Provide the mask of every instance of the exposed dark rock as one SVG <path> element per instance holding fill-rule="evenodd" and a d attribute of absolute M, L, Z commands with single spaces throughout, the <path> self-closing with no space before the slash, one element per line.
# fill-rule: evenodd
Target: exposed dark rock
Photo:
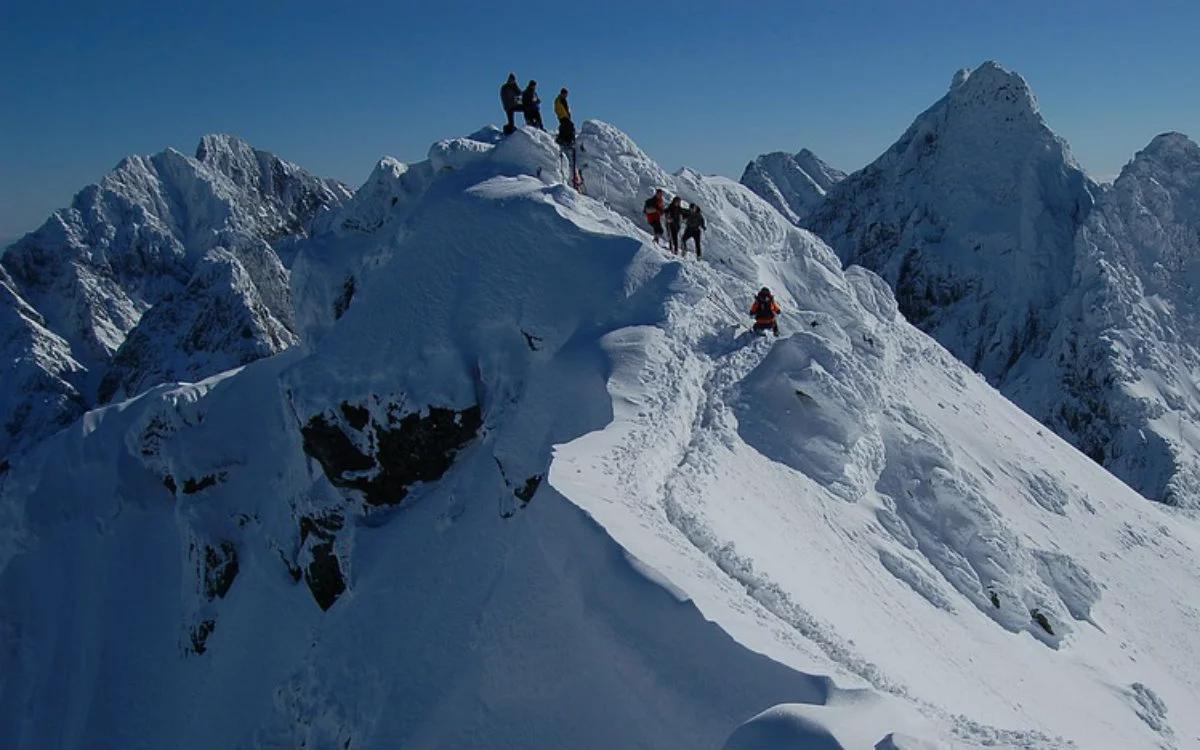
<path fill-rule="evenodd" d="M 317 415 L 309 420 L 308 424 L 302 428 L 303 450 L 321 464 L 326 475 L 335 486 L 339 486 L 339 479 L 343 472 L 352 472 L 365 471 L 374 467 L 374 460 L 360 451 L 340 427 L 334 422 L 327 420 L 324 415 Z"/>
<path fill-rule="evenodd" d="M 412 484 L 437 480 L 449 469 L 459 449 L 476 435 L 482 423 L 480 407 L 476 406 L 460 411 L 430 406 L 426 417 L 414 412 L 405 415 L 391 426 L 373 425 L 371 436 L 374 440 L 374 456 L 367 455 L 357 447 L 334 416 L 321 415 L 314 416 L 302 430 L 304 451 L 321 463 L 325 475 L 335 487 L 360 490 L 369 505 L 393 505 L 402 502 Z M 389 422 L 392 422 L 393 408 L 389 406 Z"/>
<path fill-rule="evenodd" d="M 991 602 L 995 608 L 1000 608 L 1000 601 L 998 595 L 993 591 L 989 591 L 988 594 Z"/>
<path fill-rule="evenodd" d="M 340 407 L 343 416 L 348 424 L 356 430 L 360 431 L 368 424 L 370 417 L 370 412 L 365 407 L 353 405 L 343 401 Z"/>
<path fill-rule="evenodd" d="M 1054 636 L 1054 632 L 1048 619 L 1045 614 L 1038 610 L 1032 610 L 1031 615 L 1035 622 L 1047 633 Z"/>
<path fill-rule="evenodd" d="M 300 518 L 300 536 L 302 546 L 307 542 L 309 562 L 303 572 L 304 579 L 317 604 L 324 610 L 328 610 L 346 589 L 345 580 L 334 547 L 336 532 L 343 528 L 344 522 L 341 516 L 331 515 L 317 518 L 304 517 Z M 298 580 L 298 570 L 288 566 L 294 578 Z"/>
<path fill-rule="evenodd" d="M 344 520 L 341 516 L 334 514 L 327 516 L 314 518 L 306 516 L 301 517 L 299 525 L 300 531 L 300 538 L 302 545 L 310 535 L 324 541 L 331 541 L 335 538 L 336 532 L 344 528 Z"/>
<path fill-rule="evenodd" d="M 190 478 L 185 479 L 182 490 L 184 494 L 189 495 L 194 494 L 224 481 L 228 475 L 224 472 L 220 472 L 210 475 L 206 475 L 198 479 Z"/>
<path fill-rule="evenodd" d="M 215 629 L 215 621 L 211 619 L 205 619 L 192 629 L 190 636 L 193 652 L 199 656 L 207 651 L 206 641 Z"/>
<path fill-rule="evenodd" d="M 9 471 L 10 467 L 10 462 L 6 459 L 0 459 L 0 474 L 3 474 Z"/>
<path fill-rule="evenodd" d="M 163 484 L 170 493 L 174 496 L 177 492 L 177 485 L 172 475 L 168 475 L 163 478 Z"/>
<path fill-rule="evenodd" d="M 531 351 L 539 351 L 541 347 L 537 346 L 543 341 L 543 339 L 527 332 L 522 329 L 521 332 L 526 341 L 527 345 Z"/>
<path fill-rule="evenodd" d="M 356 282 L 354 277 L 350 276 L 344 281 L 341 293 L 334 301 L 333 310 L 335 319 L 340 319 L 348 309 L 354 296 L 356 289 Z"/>
<path fill-rule="evenodd" d="M 141 433 L 140 446 L 140 451 L 143 457 L 157 456 L 166 440 L 175 432 L 175 427 L 159 415 L 154 415 Z"/>
<path fill-rule="evenodd" d="M 332 542 L 313 545 L 310 551 L 311 560 L 305 572 L 305 579 L 316 602 L 323 610 L 328 610 L 345 590 L 345 583 L 338 558 L 333 550 Z"/>
<path fill-rule="evenodd" d="M 543 475 L 539 474 L 535 474 L 527 478 L 523 486 L 514 490 L 514 495 L 523 502 L 527 503 L 531 500 L 538 489 L 543 479 Z"/>
<path fill-rule="evenodd" d="M 206 545 L 204 563 L 204 590 L 206 598 L 210 601 L 217 598 L 224 598 L 230 589 L 239 571 L 239 565 L 235 547 L 233 543 L 228 541 L 221 541 L 217 548 Z"/>

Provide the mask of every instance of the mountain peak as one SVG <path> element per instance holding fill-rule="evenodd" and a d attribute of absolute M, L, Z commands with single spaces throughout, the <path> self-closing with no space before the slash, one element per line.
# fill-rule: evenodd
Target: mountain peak
<path fill-rule="evenodd" d="M 219 159 L 221 154 L 252 154 L 256 151 L 248 142 L 236 136 L 229 134 L 214 133 L 203 135 L 195 151 L 195 158 L 202 163 L 212 164 Z"/>
<path fill-rule="evenodd" d="M 996 62 L 988 60 L 981 64 L 973 71 L 960 70 L 953 77 L 949 96 L 952 102 L 981 109 L 1013 109 L 1030 114 L 1036 114 L 1038 110 L 1036 98 L 1025 79 L 1017 73 L 1009 71 Z"/>
<path fill-rule="evenodd" d="M 1194 159 L 1200 157 L 1200 146 L 1186 135 L 1175 131 L 1169 131 L 1156 136 L 1143 150 L 1138 153 L 1136 157 L 1146 157 L 1163 158 L 1178 157 Z"/>
<path fill-rule="evenodd" d="M 773 206 L 790 221 L 797 224 L 823 201 L 827 192 L 838 182 L 845 178 L 845 173 L 831 167 L 805 147 L 794 155 L 783 152 L 774 152 L 758 156 L 746 166 L 740 181 Z"/>

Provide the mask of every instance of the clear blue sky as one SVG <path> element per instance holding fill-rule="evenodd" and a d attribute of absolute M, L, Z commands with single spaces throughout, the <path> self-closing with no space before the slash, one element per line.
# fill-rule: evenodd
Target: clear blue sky
<path fill-rule="evenodd" d="M 954 70 L 993 58 L 1030 80 L 1049 124 L 1070 142 L 1081 163 L 1096 176 L 1111 176 L 1156 133 L 1174 129 L 1200 139 L 1200 2 L 1059 2 L 1051 0 L 920 2 L 544 2 L 354 2 L 69 2 L 5 0 L 0 8 L 0 238 L 30 230 L 128 153 L 153 153 L 171 145 L 190 154 L 204 132 L 231 132 L 318 173 L 358 185 L 381 155 L 421 160 L 431 142 L 501 120 L 497 91 L 508 71 L 539 79 L 545 100 L 567 83 L 577 119 L 596 117 L 617 124 L 669 170 L 684 165 L 737 178 L 748 159 L 761 152 L 809 147 L 838 168 L 857 169 L 885 150 L 920 111 L 944 94 Z"/>

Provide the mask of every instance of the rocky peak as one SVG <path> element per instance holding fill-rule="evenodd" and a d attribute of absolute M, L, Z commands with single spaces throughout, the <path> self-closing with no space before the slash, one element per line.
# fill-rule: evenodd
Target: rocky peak
<path fill-rule="evenodd" d="M 1122 174 L 1149 174 L 1163 177 L 1172 182 L 1178 181 L 1195 183 L 1200 177 L 1200 146 L 1184 134 L 1177 132 L 1168 132 L 1156 136 L 1145 148 L 1138 152 Z"/>
<path fill-rule="evenodd" d="M 988 110 L 1004 110 L 1012 114 L 1037 115 L 1038 109 L 1036 98 L 1025 79 L 1018 74 L 1007 70 L 994 61 L 987 61 L 963 77 L 961 71 L 954 76 L 949 93 L 952 103 L 958 106 Z"/>

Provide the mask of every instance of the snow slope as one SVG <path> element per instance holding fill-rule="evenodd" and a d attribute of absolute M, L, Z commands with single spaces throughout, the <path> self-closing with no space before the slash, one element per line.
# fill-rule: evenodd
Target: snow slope
<path fill-rule="evenodd" d="M 168 380 L 206 376 L 284 348 L 294 342 L 287 274 L 270 243 L 304 234 L 308 223 L 323 209 L 337 204 L 350 193 L 340 184 L 318 179 L 300 168 L 228 135 L 205 135 L 192 158 L 171 149 L 149 157 L 128 157 L 98 183 L 79 192 L 70 208 L 58 211 L 40 228 L 7 249 L 2 262 L 10 292 L 38 314 L 39 323 L 66 345 L 75 364 L 67 383 L 88 405 Z M 34 425 L 57 426 L 79 416 L 74 400 L 41 400 L 5 384 L 3 399 L 9 404 L 0 417 L 9 426 L 19 420 L 27 427 L 0 435 L 0 456 L 27 447 L 48 433 Z M 223 342 L 224 331 L 203 330 L 204 324 L 228 324 L 244 320 L 244 335 Z M 60 378 L 60 370 L 35 364 L 41 380 Z M 34 364 L 43 361 L 31 348 L 20 356 Z"/>
<path fill-rule="evenodd" d="M 1187 747 L 1199 737 L 1200 569 L 1200 528 L 1185 512 L 1150 504 L 1021 412 L 900 316 L 885 282 L 859 267 L 845 270 L 827 247 L 733 180 L 663 172 L 621 131 L 593 120 L 579 130 L 589 197 L 565 187 L 551 137 L 525 129 L 504 140 L 492 129 L 436 144 L 420 165 L 384 160 L 361 191 L 297 248 L 293 286 L 301 345 L 196 384 L 165 385 L 87 415 L 0 478 L 0 712 L 0 731 L 17 748 L 136 745 L 154 747 L 729 747 Z M 703 205 L 710 224 L 704 263 L 666 258 L 636 223 L 644 195 L 656 185 Z M 748 338 L 744 307 L 764 283 L 784 305 L 781 340 Z"/>
<path fill-rule="evenodd" d="M 800 224 L 823 203 L 829 190 L 846 177 L 845 173 L 831 167 L 806 148 L 793 155 L 782 152 L 774 152 L 758 156 L 748 164 L 743 172 L 740 182 L 780 211 L 790 222 Z"/>

